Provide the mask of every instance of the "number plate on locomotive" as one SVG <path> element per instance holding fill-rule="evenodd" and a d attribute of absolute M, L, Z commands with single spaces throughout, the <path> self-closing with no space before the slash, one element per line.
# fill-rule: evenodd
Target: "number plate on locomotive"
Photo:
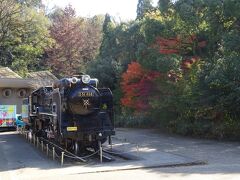
<path fill-rule="evenodd" d="M 84 97 L 91 97 L 95 95 L 91 92 L 81 92 L 80 91 L 79 96 Z"/>
<path fill-rule="evenodd" d="M 77 127 L 67 127 L 67 131 L 77 131 Z"/>

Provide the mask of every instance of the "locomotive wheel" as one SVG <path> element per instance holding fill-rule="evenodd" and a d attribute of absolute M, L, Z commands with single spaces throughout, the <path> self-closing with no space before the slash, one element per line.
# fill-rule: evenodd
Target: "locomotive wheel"
<path fill-rule="evenodd" d="M 68 144 L 70 145 L 68 149 L 73 153 L 77 155 L 78 153 L 79 155 L 80 150 L 80 146 L 79 142 L 75 140 L 71 140 L 71 143 Z"/>
<path fill-rule="evenodd" d="M 78 141 L 74 141 L 73 146 L 74 144 L 74 153 L 77 155 L 79 151 L 79 145 Z"/>

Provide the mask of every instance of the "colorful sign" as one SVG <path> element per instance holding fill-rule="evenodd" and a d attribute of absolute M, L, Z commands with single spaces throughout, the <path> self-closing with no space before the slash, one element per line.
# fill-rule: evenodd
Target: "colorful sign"
<path fill-rule="evenodd" d="M 16 105 L 0 105 L 0 127 L 11 127 L 15 126 L 16 118 Z"/>
<path fill-rule="evenodd" d="M 22 105 L 22 115 L 21 113 L 22 117 L 22 119 L 26 124 L 28 121 L 28 105 Z"/>

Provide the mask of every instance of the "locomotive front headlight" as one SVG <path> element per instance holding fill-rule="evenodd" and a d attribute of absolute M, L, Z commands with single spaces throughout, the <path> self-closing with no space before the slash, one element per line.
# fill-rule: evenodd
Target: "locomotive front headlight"
<path fill-rule="evenodd" d="M 89 75 L 83 75 L 82 78 L 82 82 L 86 84 L 88 84 L 89 83 L 91 79 Z"/>
<path fill-rule="evenodd" d="M 71 80 L 72 83 L 75 84 L 77 83 L 78 79 L 75 77 L 74 76 Z"/>

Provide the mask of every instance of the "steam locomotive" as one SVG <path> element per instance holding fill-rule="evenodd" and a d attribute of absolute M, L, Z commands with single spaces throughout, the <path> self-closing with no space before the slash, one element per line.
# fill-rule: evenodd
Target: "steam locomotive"
<path fill-rule="evenodd" d="M 95 149 L 109 138 L 110 141 L 111 136 L 115 134 L 113 118 L 113 98 L 111 90 L 108 88 L 98 88 L 98 80 L 92 78 L 88 75 L 80 75 L 70 78 L 65 78 L 58 81 L 51 86 L 42 87 L 32 92 L 29 98 L 29 118 L 32 131 L 38 136 L 44 137 L 51 140 L 59 143 L 77 154 L 82 148 L 92 147 Z"/>

